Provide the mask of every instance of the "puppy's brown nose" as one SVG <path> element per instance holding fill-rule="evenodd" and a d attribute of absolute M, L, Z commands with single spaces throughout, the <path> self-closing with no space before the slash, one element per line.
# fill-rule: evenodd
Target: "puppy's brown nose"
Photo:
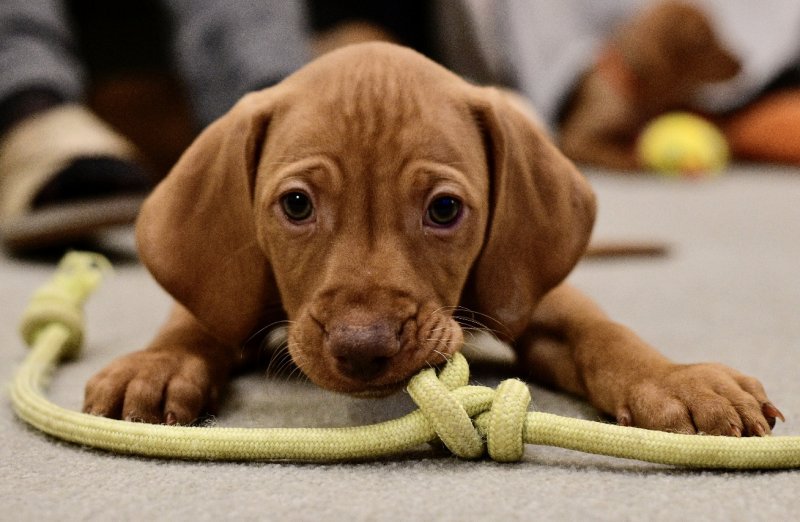
<path fill-rule="evenodd" d="M 397 329 L 386 323 L 381 322 L 367 325 L 344 325 L 334 327 L 328 330 L 327 341 L 329 350 L 336 360 L 337 368 L 341 373 L 351 378 L 363 381 L 368 381 L 376 378 L 385 372 L 389 366 L 391 358 L 400 351 L 400 343 Z"/>

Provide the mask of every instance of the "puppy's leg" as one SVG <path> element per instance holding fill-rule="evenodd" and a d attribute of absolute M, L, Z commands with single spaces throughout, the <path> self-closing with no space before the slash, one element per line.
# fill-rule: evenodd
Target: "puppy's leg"
<path fill-rule="evenodd" d="M 561 147 L 565 155 L 575 162 L 595 167 L 619 170 L 627 172 L 641 170 L 643 166 L 636 153 L 633 140 L 625 138 L 619 139 L 613 136 L 581 134 L 576 135 L 566 134 L 562 136 Z"/>
<path fill-rule="evenodd" d="M 563 116 L 559 132 L 559 146 L 564 153 L 575 162 L 589 165 L 626 171 L 637 170 L 641 168 L 635 149 L 635 141 L 640 129 L 640 117 L 630 99 L 617 92 L 615 88 L 597 72 L 590 72 L 580 83 L 567 111 Z"/>
<path fill-rule="evenodd" d="M 737 436 L 769 434 L 777 416 L 782 419 L 782 415 L 768 399 L 761 384 L 756 380 L 720 364 L 702 364 L 682 365 L 671 362 L 628 329 L 612 321 L 588 298 L 569 286 L 562 285 L 549 293 L 540 303 L 529 331 L 516 343 L 521 362 L 537 377 L 546 383 L 588 398 L 593 405 L 616 418 L 620 424 L 684 433 L 705 433 Z"/>
<path fill-rule="evenodd" d="M 95 415 L 154 423 L 190 424 L 203 412 L 214 408 L 221 388 L 226 383 L 239 352 L 231 347 L 223 345 L 207 334 L 205 330 L 187 310 L 176 304 L 168 321 L 148 348 L 117 359 L 89 380 L 85 389 L 84 411 Z"/>

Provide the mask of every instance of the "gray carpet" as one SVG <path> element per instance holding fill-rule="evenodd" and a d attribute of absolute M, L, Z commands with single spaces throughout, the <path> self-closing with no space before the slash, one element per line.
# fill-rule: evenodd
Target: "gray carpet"
<path fill-rule="evenodd" d="M 459 520 L 767 520 L 796 520 L 800 511 L 800 471 L 754 472 L 691 471 L 547 448 L 529 447 L 521 464 L 461 461 L 424 448 L 404 458 L 371 463 L 335 465 L 171 462 L 118 456 L 60 443 L 29 429 L 13 416 L 6 393 L 0 405 L 0 520 Z M 583 262 L 570 279 L 601 302 L 606 309 L 674 359 L 686 362 L 721 361 L 760 378 L 788 421 L 777 426 L 776 435 L 800 435 L 800 170 L 741 166 L 712 181 L 693 183 L 652 178 L 634 179 L 593 172 L 601 208 L 597 239 L 660 240 L 672 246 L 668 258 L 636 259 Z M 51 398 L 67 407 L 80 408 L 84 381 L 112 358 L 146 343 L 166 314 L 170 301 L 135 261 L 129 230 L 111 236 L 105 248 L 116 253 L 117 272 L 88 305 L 89 335 L 83 358 L 63 368 L 53 383 Z M 386 399 L 366 401 L 330 394 L 288 375 L 269 381 L 255 375 L 239 378 L 231 388 L 217 424 L 241 426 L 331 426 L 370 422 L 402 414 L 412 407 L 403 394 Z M 30 293 L 52 272 L 52 261 L 0 258 L 1 323 L 0 381 L 7 383 L 26 352 L 17 336 L 15 323 Z M 594 419 L 600 414 L 576 399 L 531 386 L 537 410 Z M 476 377 L 482 383 L 495 384 L 502 375 L 486 369 Z"/>

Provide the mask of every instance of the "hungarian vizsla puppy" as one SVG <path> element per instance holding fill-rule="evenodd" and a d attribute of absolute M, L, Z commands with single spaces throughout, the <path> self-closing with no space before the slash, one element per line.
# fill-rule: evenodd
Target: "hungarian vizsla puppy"
<path fill-rule="evenodd" d="M 674 0 L 668 0 L 651 6 L 624 23 L 611 38 L 592 69 L 580 80 L 563 114 L 560 129 L 560 147 L 569 158 L 582 163 L 616 169 L 631 170 L 643 168 L 635 152 L 637 137 L 647 122 L 658 115 L 671 110 L 692 108 L 692 102 L 702 87 L 734 77 L 740 70 L 740 62 L 722 43 L 706 13 L 692 4 Z"/>
<path fill-rule="evenodd" d="M 294 362 L 312 381 L 328 389 L 357 394 L 382 394 L 398 389 L 422 367 L 441 364 L 462 345 L 462 329 L 452 313 L 457 306 L 491 318 L 536 378 L 587 398 L 622 423 L 664 430 L 764 436 L 779 415 L 756 380 L 718 364 L 680 365 L 672 363 L 624 327 L 610 320 L 593 302 L 562 282 L 586 248 L 595 215 L 595 199 L 587 182 L 531 122 L 495 89 L 473 86 L 415 52 L 387 43 L 349 46 L 321 57 L 273 88 L 249 94 L 198 138 L 145 203 L 136 231 L 142 260 L 177 303 L 170 318 L 148 349 L 120 358 L 90 380 L 86 388 L 85 410 L 93 414 L 158 423 L 190 423 L 212 405 L 242 356 L 242 345 L 254 331 L 288 320 L 288 349 Z"/>

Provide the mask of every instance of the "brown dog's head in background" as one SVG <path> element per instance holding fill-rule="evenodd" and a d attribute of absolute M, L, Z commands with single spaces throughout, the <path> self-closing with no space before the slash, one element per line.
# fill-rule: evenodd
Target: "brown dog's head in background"
<path fill-rule="evenodd" d="M 699 86 L 730 79 L 740 71 L 740 62 L 724 45 L 716 33 L 706 13 L 690 3 L 668 0 L 650 7 L 624 24 L 612 39 L 611 45 L 616 46 L 637 79 L 639 95 L 644 98 L 641 103 L 662 106 L 682 105 L 689 102 Z"/>
<path fill-rule="evenodd" d="M 141 257 L 156 279 L 219 339 L 236 347 L 254 331 L 275 320 L 278 309 L 289 318 L 289 350 L 295 362 L 314 382 L 331 389 L 349 392 L 372 392 L 393 389 L 426 364 L 438 364 L 460 347 L 462 333 L 452 314 L 460 304 L 502 322 L 510 339 L 522 334 L 541 295 L 560 282 L 577 262 L 588 240 L 594 216 L 594 198 L 585 180 L 542 134 L 497 91 L 475 87 L 411 50 L 386 43 L 350 46 L 320 58 L 275 87 L 248 95 L 199 137 L 145 204 L 136 230 Z"/>

